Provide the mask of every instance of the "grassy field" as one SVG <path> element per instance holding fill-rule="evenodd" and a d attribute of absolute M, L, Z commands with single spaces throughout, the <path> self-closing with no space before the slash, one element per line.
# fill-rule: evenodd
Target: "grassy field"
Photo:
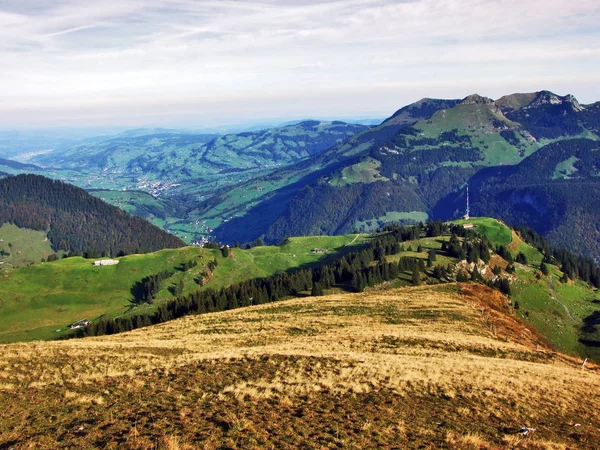
<path fill-rule="evenodd" d="M 593 363 L 581 370 L 581 361 L 547 350 L 543 339 L 512 314 L 505 298 L 481 285 L 447 285 L 297 299 L 221 313 L 190 317 L 120 335 L 69 341 L 4 345 L 0 351 L 0 448 L 123 448 L 127 449 L 308 448 L 364 448 L 535 449 L 596 448 L 600 438 L 600 373 Z"/>
<path fill-rule="evenodd" d="M 249 250 L 233 249 L 229 258 L 222 257 L 220 251 L 190 247 L 164 250 L 146 255 L 131 255 L 119 259 L 119 265 L 104 267 L 93 267 L 93 261 L 78 257 L 69 258 L 8 271 L 0 276 L 0 342 L 12 342 L 20 340 L 50 339 L 64 335 L 66 326 L 70 323 L 85 318 L 92 320 L 102 316 L 111 317 L 138 312 L 140 308 L 153 309 L 163 301 L 174 297 L 169 289 L 184 281 L 184 294 L 199 289 L 195 279 L 202 278 L 202 273 L 208 271 L 207 263 L 216 258 L 218 265 L 202 289 L 223 287 L 246 279 L 269 276 L 291 268 L 307 266 L 318 261 L 334 258 L 342 252 L 349 251 L 364 243 L 368 237 L 359 235 L 348 236 L 291 238 L 284 246 L 255 247 Z M 133 307 L 131 287 L 143 278 L 166 269 L 173 273 L 160 290 L 153 305 Z M 187 272 L 178 270 L 183 263 L 195 259 L 199 265 Z M 312 253 L 313 248 L 325 248 L 330 251 L 326 254 Z"/>
<path fill-rule="evenodd" d="M 400 223 L 415 224 L 421 222 L 426 223 L 428 219 L 428 213 L 419 211 L 403 212 L 390 211 L 383 216 L 376 218 L 363 221 L 355 221 L 353 225 L 354 229 L 361 232 L 373 232 L 390 223 Z"/>
<path fill-rule="evenodd" d="M 480 234 L 487 236 L 490 241 L 497 245 L 509 245 L 512 241 L 512 236 L 511 229 L 497 220 L 492 218 L 478 217 L 472 217 L 468 220 L 464 220 L 462 219 L 451 222 L 453 223 L 462 225 L 467 223 L 476 225 L 475 231 L 476 231 Z"/>
<path fill-rule="evenodd" d="M 368 158 L 368 159 L 359 163 L 346 167 L 343 169 L 339 178 L 335 178 L 330 181 L 330 185 L 338 187 L 354 183 L 364 183 L 366 184 L 378 181 L 389 181 L 389 179 L 381 175 L 378 169 L 381 165 L 381 162 L 372 158 Z"/>
<path fill-rule="evenodd" d="M 549 266 L 550 272 L 548 276 L 540 275 L 539 279 L 534 275 L 539 272 L 530 267 L 519 266 L 517 271 L 518 279 L 513 285 L 513 301 L 519 304 L 518 314 L 525 320 L 534 326 L 560 351 L 592 358 L 600 362 L 600 349 L 592 347 L 587 347 L 579 343 L 580 331 L 584 318 L 588 316 L 598 309 L 600 293 L 581 281 L 570 281 L 564 284 L 559 281 L 562 274 L 556 266 Z"/>
<path fill-rule="evenodd" d="M 8 270 L 14 267 L 20 267 L 39 262 L 42 258 L 46 259 L 50 255 L 54 253 L 48 240 L 46 232 L 24 229 L 17 227 L 16 225 L 5 223 L 0 228 L 0 260 L 0 273 L 4 270 Z"/>

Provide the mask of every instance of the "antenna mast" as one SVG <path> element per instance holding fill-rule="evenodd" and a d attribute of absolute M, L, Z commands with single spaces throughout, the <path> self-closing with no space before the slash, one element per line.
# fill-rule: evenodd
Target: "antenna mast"
<path fill-rule="evenodd" d="M 469 220 L 470 216 L 470 212 L 469 197 L 469 188 L 467 183 L 466 200 L 466 213 L 464 217 L 465 220 Z"/>

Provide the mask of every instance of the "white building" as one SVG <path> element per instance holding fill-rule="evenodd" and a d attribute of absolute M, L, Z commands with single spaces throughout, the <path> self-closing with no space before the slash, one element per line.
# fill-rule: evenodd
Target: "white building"
<path fill-rule="evenodd" d="M 99 260 L 94 262 L 94 266 L 109 266 L 119 264 L 119 261 L 117 260 L 108 259 L 106 260 Z"/>

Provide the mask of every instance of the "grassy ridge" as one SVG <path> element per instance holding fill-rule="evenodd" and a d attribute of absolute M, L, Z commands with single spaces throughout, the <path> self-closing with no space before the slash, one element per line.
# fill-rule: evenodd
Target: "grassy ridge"
<path fill-rule="evenodd" d="M 191 247 L 164 250 L 146 255 L 130 255 L 119 259 L 120 263 L 114 266 L 94 267 L 93 260 L 75 257 L 13 270 L 5 273 L 0 280 L 0 342 L 11 342 L 21 340 L 49 339 L 63 335 L 65 327 L 70 323 L 85 318 L 92 320 L 102 316 L 111 317 L 138 312 L 142 309 L 153 309 L 163 301 L 174 297 L 170 289 L 184 281 L 184 294 L 199 289 L 195 279 L 201 278 L 208 272 L 207 263 L 215 258 L 219 264 L 208 277 L 202 289 L 222 287 L 251 278 L 266 277 L 278 272 L 332 258 L 363 243 L 368 237 L 357 235 L 293 238 L 281 246 L 256 247 L 249 250 L 233 249 L 229 258 L 222 257 L 220 250 Z M 168 270 L 174 273 L 162 286 L 153 304 L 133 308 L 131 288 L 138 280 L 163 270 Z M 186 272 L 177 269 L 191 259 L 197 260 L 198 266 Z M 316 254 L 311 251 L 316 247 L 330 249 L 328 254 Z M 64 330 L 57 334 L 56 329 Z"/>
<path fill-rule="evenodd" d="M 581 371 L 581 361 L 549 351 L 538 336 L 513 314 L 505 298 L 481 285 L 433 286 L 299 299 L 186 318 L 124 334 L 72 341 L 0 345 L 0 408 L 8 413 L 0 415 L 0 447 L 31 448 L 114 448 L 141 449 L 260 448 L 350 448 L 547 449 L 570 448 L 595 449 L 600 438 L 600 375 L 593 363 Z M 524 426 L 533 430 L 526 436 L 519 434 Z"/>
<path fill-rule="evenodd" d="M 478 217 L 473 217 L 468 220 L 461 219 L 452 222 L 452 223 L 464 225 L 465 224 L 472 224 L 476 226 L 475 230 L 480 234 L 487 236 L 490 241 L 497 245 L 509 245 L 512 241 L 512 235 L 511 231 L 508 227 L 497 220 L 492 218 Z"/>
<path fill-rule="evenodd" d="M 9 271 L 0 280 L 0 343 L 20 340 L 48 339 L 62 335 L 54 330 L 63 329 L 68 323 L 84 318 L 112 317 L 154 310 L 160 303 L 174 298 L 173 288 L 183 283 L 183 295 L 199 289 L 220 288 L 248 279 L 266 277 L 291 268 L 308 266 L 337 258 L 341 252 L 349 251 L 369 239 L 368 235 L 349 235 L 345 236 L 320 236 L 291 238 L 279 246 L 256 247 L 249 250 L 233 248 L 228 258 L 222 258 L 220 250 L 191 247 L 174 250 L 165 250 L 147 255 L 133 255 L 122 258 L 120 265 L 100 268 L 92 267 L 92 261 L 81 258 L 72 258 Z M 477 224 L 476 231 L 485 235 L 496 245 L 506 245 L 515 257 L 520 251 L 528 257 L 528 265 L 516 264 L 516 273 L 512 282 L 512 299 L 521 318 L 536 327 L 558 349 L 564 352 L 588 356 L 600 361 L 600 352 L 593 348 L 584 346 L 578 342 L 583 319 L 599 309 L 600 293 L 579 281 L 559 282 L 562 275 L 558 267 L 549 265 L 550 273 L 546 277 L 539 272 L 542 253 L 524 242 L 504 224 L 489 218 L 472 218 L 467 222 Z M 454 265 L 457 261 L 441 251 L 442 242 L 450 236 L 440 236 L 435 238 L 424 238 L 404 243 L 405 251 L 387 257 L 388 262 L 398 261 L 400 257 L 414 257 L 426 262 L 428 250 L 435 250 L 437 257 L 432 267 Z M 153 304 L 132 305 L 131 287 L 146 276 L 154 274 L 165 269 L 173 273 L 159 291 Z M 411 273 L 403 273 L 391 286 L 411 284 Z M 182 263 L 194 258 L 199 264 L 187 272 L 178 269 Z M 211 273 L 207 267 L 208 261 L 217 260 L 218 266 Z M 311 252 L 315 248 L 326 248 L 332 251 L 324 255 Z M 205 285 L 200 287 L 195 280 L 205 279 Z"/>

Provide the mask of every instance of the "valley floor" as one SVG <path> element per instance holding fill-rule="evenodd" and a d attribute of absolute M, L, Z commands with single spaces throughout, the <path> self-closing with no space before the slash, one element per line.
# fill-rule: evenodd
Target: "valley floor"
<path fill-rule="evenodd" d="M 547 348 L 544 339 L 513 315 L 505 297 L 483 286 L 467 284 L 420 287 L 312 297 L 182 319 L 118 335 L 60 342 L 0 345 L 0 448 L 133 448 L 137 449 L 256 448 L 596 448 L 600 438 L 600 368 L 590 363 L 583 369 L 580 360 L 559 354 Z"/>

